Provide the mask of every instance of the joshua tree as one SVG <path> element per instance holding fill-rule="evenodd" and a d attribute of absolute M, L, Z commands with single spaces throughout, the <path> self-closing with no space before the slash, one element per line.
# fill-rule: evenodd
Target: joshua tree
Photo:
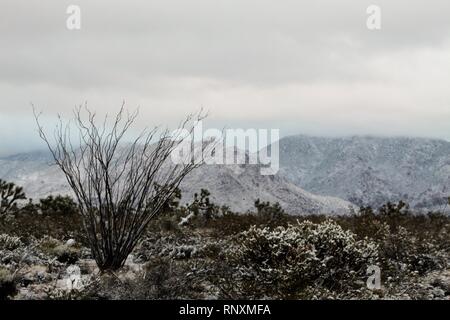
<path fill-rule="evenodd" d="M 11 209 L 16 207 L 16 201 L 26 199 L 25 193 L 24 193 L 22 188 L 17 186 L 10 182 L 6 182 L 0 179 L 0 215 L 8 213 Z"/>
<path fill-rule="evenodd" d="M 180 163 L 172 163 L 171 154 L 182 144 L 187 142 L 196 122 L 204 118 L 201 113 L 188 116 L 181 124 L 177 134 L 170 134 L 168 129 L 162 130 L 158 128 L 143 131 L 132 142 L 124 143 L 124 137 L 137 117 L 137 112 L 130 114 L 124 111 L 124 104 L 108 128 L 106 117 L 98 126 L 96 119 L 96 114 L 87 108 L 77 108 L 74 112 L 74 122 L 78 137 L 76 146 L 72 143 L 73 137 L 70 123 L 64 124 L 61 117 L 54 133 L 54 140 L 50 141 L 39 122 L 39 115 L 35 114 L 40 136 L 45 141 L 53 156 L 56 163 L 65 175 L 68 183 L 75 194 L 93 256 L 101 271 L 114 270 L 122 267 L 127 257 L 136 245 L 149 222 L 162 211 L 167 202 L 172 198 L 183 178 L 201 164 L 201 157 L 188 155 L 189 159 Z M 209 143 L 201 143 L 201 155 Z"/>

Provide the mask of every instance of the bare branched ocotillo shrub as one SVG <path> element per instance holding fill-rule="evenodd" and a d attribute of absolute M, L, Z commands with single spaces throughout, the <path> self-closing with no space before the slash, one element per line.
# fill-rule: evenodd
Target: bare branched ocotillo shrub
<path fill-rule="evenodd" d="M 35 114 L 40 136 L 46 143 L 52 154 L 56 163 L 63 172 L 76 197 L 93 257 L 101 270 L 114 270 L 122 267 L 127 257 L 136 245 L 149 222 L 162 211 L 163 206 L 171 197 L 185 176 L 201 164 L 202 157 L 193 156 L 182 163 L 171 161 L 171 154 L 182 144 L 187 142 L 194 128 L 196 122 L 204 118 L 202 113 L 188 116 L 181 124 L 175 135 L 167 129 L 145 130 L 131 142 L 123 143 L 124 138 L 137 117 L 138 113 L 126 113 L 123 106 L 109 125 L 106 117 L 99 126 L 96 120 L 96 114 L 85 107 L 75 109 L 73 124 L 63 122 L 60 116 L 54 134 L 54 141 L 49 139 L 39 121 L 39 115 Z M 209 146 L 209 142 L 200 144 L 202 153 Z M 73 144 L 74 136 L 73 127 L 75 127 L 77 143 Z"/>

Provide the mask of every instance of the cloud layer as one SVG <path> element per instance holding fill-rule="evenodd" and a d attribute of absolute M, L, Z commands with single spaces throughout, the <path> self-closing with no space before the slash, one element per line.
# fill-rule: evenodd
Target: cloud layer
<path fill-rule="evenodd" d="M 0 53 L 0 135 L 8 137 L 19 136 L 24 142 L 0 143 L 0 154 L 37 146 L 32 120 L 30 101 L 48 114 L 66 113 L 76 105 L 88 101 L 91 107 L 104 112 L 116 110 L 125 98 L 130 108 L 141 106 L 140 125 L 174 124 L 185 114 L 202 106 L 210 110 L 210 125 L 279 128 L 282 134 L 303 133 L 326 135 L 369 134 L 450 137 L 450 2 L 443 0 L 424 1 L 416 0 L 376 0 L 382 11 L 382 30 L 372 32 L 366 28 L 366 8 L 375 1 L 334 1 L 205 0 L 89 1 L 42 1 L 4 0 L 0 12 L 0 38 L 2 42 Z M 81 7 L 81 31 L 69 31 L 66 27 L 66 9 L 71 3 Z"/>

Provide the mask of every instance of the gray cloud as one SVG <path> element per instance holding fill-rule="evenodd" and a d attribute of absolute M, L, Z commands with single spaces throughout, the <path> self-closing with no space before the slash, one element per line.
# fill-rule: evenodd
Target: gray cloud
<path fill-rule="evenodd" d="M 15 119 L 27 124 L 32 117 L 29 103 L 33 102 L 47 113 L 65 112 L 86 100 L 96 109 L 107 111 L 118 107 L 124 98 L 132 108 L 140 104 L 142 113 L 140 125 L 164 123 L 173 124 L 185 114 L 205 105 L 211 112 L 211 125 L 280 127 L 284 133 L 349 134 L 355 133 L 421 135 L 448 138 L 450 100 L 448 89 L 450 82 L 450 2 L 443 0 L 423 1 L 419 0 L 337 1 L 201 0 L 94 1 L 45 1 L 3 0 L 0 12 L 0 38 L 2 42 L 0 53 L 0 90 L 2 97 L 0 104 L 0 134 L 17 130 L 23 137 L 35 135 L 30 125 L 18 126 L 2 125 Z M 65 27 L 66 9 L 69 4 L 78 4 L 82 11 L 82 30 L 69 32 Z M 373 32 L 366 29 L 366 8 L 372 3 L 382 8 L 382 30 Z M 27 144 L 0 144 L 0 154 L 31 146 Z"/>

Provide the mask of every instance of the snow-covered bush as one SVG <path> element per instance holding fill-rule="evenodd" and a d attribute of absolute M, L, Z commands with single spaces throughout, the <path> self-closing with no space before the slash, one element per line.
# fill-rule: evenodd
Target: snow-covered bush
<path fill-rule="evenodd" d="M 38 247 L 40 252 L 46 256 L 50 258 L 56 258 L 59 262 L 63 263 L 72 264 L 78 260 L 80 256 L 80 252 L 79 248 L 73 245 L 62 243 L 60 240 L 47 236 L 38 241 Z"/>
<path fill-rule="evenodd" d="M 430 239 L 425 240 L 418 238 L 404 227 L 399 226 L 394 233 L 389 226 L 385 224 L 380 242 L 380 257 L 386 271 L 389 271 L 391 275 L 402 278 L 408 276 L 412 273 L 418 273 L 422 275 L 428 272 L 445 268 L 447 265 L 448 254 L 442 250 Z"/>
<path fill-rule="evenodd" d="M 240 286 L 239 290 L 244 296 L 251 297 L 293 298 L 301 297 L 303 292 L 307 287 L 316 286 L 336 290 L 348 287 L 361 286 L 361 281 L 365 280 L 366 271 L 368 266 L 376 263 L 378 259 L 378 250 L 377 245 L 367 240 L 356 240 L 353 233 L 344 230 L 337 224 L 330 220 L 317 224 L 307 221 L 286 227 L 278 227 L 274 229 L 253 227 L 239 236 L 239 245 L 236 250 L 228 254 L 229 261 L 236 266 L 234 275 Z"/>
<path fill-rule="evenodd" d="M 181 245 L 179 246 L 175 246 L 169 255 L 171 258 L 178 259 L 188 259 L 192 257 L 196 254 L 197 250 L 197 247 L 193 245 Z"/>
<path fill-rule="evenodd" d="M 0 250 L 7 250 L 11 251 L 16 249 L 23 245 L 19 237 L 12 236 L 5 234 L 0 234 Z"/>
<path fill-rule="evenodd" d="M 0 264 L 8 265 L 12 263 L 16 264 L 22 259 L 24 252 L 24 247 L 22 242 L 19 237 L 7 235 L 8 234 L 0 234 Z"/>

